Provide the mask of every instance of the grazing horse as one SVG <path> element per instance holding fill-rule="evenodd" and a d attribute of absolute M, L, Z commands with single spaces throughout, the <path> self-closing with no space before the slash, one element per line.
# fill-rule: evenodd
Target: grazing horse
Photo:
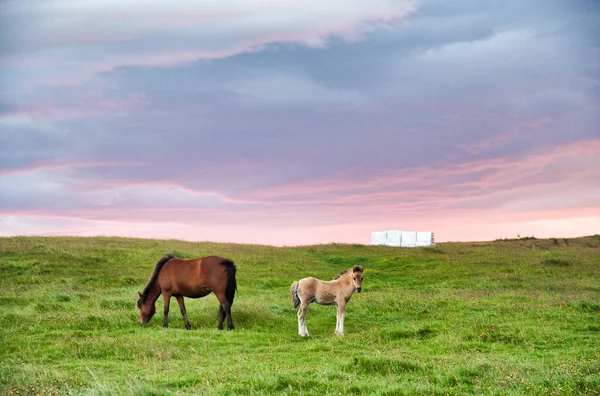
<path fill-rule="evenodd" d="M 294 308 L 301 307 L 298 311 L 298 334 L 304 337 L 309 335 L 306 324 L 306 313 L 309 303 L 314 302 L 323 305 L 337 305 L 337 318 L 335 334 L 340 336 L 344 336 L 344 313 L 346 304 L 350 299 L 354 291 L 361 292 L 361 288 L 363 277 L 363 267 L 356 265 L 350 269 L 342 272 L 331 281 L 324 281 L 311 277 L 304 278 L 298 281 L 294 281 L 291 286 L 291 291 L 292 301 Z"/>
<path fill-rule="evenodd" d="M 211 256 L 188 260 L 176 258 L 168 253 L 158 261 L 148 283 L 142 293 L 138 293 L 137 307 L 140 311 L 139 323 L 144 324 L 150 320 L 156 311 L 155 303 L 159 296 L 163 294 L 164 306 L 164 313 L 163 326 L 168 328 L 168 316 L 170 300 L 172 296 L 176 297 L 182 315 L 185 321 L 185 329 L 191 329 L 184 303 L 184 297 L 195 298 L 203 297 L 213 292 L 216 296 L 220 304 L 218 329 L 222 331 L 224 319 L 227 318 L 228 331 L 234 329 L 230 310 L 237 286 L 235 274 L 236 268 L 233 261 L 217 256 Z"/>

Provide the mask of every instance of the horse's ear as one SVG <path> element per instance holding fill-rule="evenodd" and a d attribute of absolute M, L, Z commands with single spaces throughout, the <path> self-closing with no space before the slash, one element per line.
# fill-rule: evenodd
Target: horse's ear
<path fill-rule="evenodd" d="M 353 272 L 363 272 L 363 268 L 362 267 L 358 265 L 354 265 L 353 268 Z"/>
<path fill-rule="evenodd" d="M 142 298 L 143 297 L 141 293 L 139 291 L 138 293 L 139 297 Z"/>

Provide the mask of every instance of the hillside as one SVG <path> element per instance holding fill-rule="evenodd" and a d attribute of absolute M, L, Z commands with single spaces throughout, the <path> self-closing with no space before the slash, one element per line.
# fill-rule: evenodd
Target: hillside
<path fill-rule="evenodd" d="M 26 237 L 0 238 L 0 390 L 7 394 L 213 394 L 283 393 L 298 394 L 435 394 L 470 393 L 527 394 L 531 393 L 600 394 L 600 235 L 580 238 L 539 240 L 529 238 L 480 243 L 443 243 L 433 247 L 414 249 L 337 244 L 280 248 L 265 246 L 115 238 L 48 238 Z M 157 260 L 166 252 L 188 258 L 217 254 L 233 259 L 237 265 L 238 293 L 232 309 L 235 331 L 216 331 L 217 302 L 214 296 L 185 301 L 192 331 L 186 331 L 176 303 L 172 300 L 169 329 L 162 328 L 162 299 L 157 300 L 157 314 L 147 326 L 139 325 L 135 303 Z M 309 275 L 328 280 L 356 263 L 365 267 L 363 293 L 354 295 L 346 308 L 345 337 L 335 337 L 335 308 L 311 304 L 306 318 L 311 338 L 298 338 L 296 316 L 288 296 L 291 282 Z"/>

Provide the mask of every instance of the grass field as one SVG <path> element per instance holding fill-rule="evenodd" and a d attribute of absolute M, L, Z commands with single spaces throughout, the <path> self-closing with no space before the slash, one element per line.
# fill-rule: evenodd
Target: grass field
<path fill-rule="evenodd" d="M 114 238 L 0 238 L 0 391 L 7 394 L 302 394 L 600 394 L 600 235 L 582 238 L 539 240 L 529 238 L 482 243 L 443 243 L 435 247 L 407 249 L 337 244 L 279 248 L 264 246 Z M 135 303 L 157 260 L 166 252 L 187 258 L 216 254 L 233 259 L 237 264 L 238 292 L 232 309 L 235 331 L 216 331 L 218 305 L 214 296 L 185 302 L 193 329 L 187 332 L 173 298 L 169 329 L 162 328 L 162 299 L 157 300 L 157 314 L 147 326 L 139 325 Z M 310 338 L 297 337 L 296 314 L 291 305 L 288 288 L 292 281 L 309 275 L 328 280 L 356 263 L 365 266 L 363 293 L 354 295 L 346 310 L 345 337 L 335 337 L 335 308 L 311 304 L 307 316 Z"/>

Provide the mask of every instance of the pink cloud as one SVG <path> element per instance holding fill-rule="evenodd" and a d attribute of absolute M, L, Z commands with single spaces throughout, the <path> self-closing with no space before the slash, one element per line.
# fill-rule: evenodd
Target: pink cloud
<path fill-rule="evenodd" d="M 455 193 L 451 189 L 455 187 L 470 187 L 472 196 L 485 197 L 493 194 L 497 191 L 512 185 L 511 189 L 525 189 L 531 187 L 530 183 L 520 184 L 523 180 L 537 175 L 546 167 L 565 159 L 587 157 L 596 158 L 600 151 L 600 140 L 591 140 L 571 144 L 519 159 L 506 158 L 474 161 L 451 166 L 439 167 L 419 167 L 401 170 L 395 170 L 371 177 L 356 178 L 338 174 L 336 178 L 292 185 L 267 188 L 251 192 L 247 195 L 248 202 L 277 204 L 276 199 L 287 198 L 283 203 L 337 202 L 344 201 L 357 202 L 363 199 L 397 199 L 403 195 L 422 196 L 423 200 L 451 197 Z M 578 173 L 589 174 L 593 170 L 585 167 L 570 172 L 569 178 Z M 554 181 L 541 178 L 536 184 L 540 185 L 564 182 L 561 178 Z M 456 196 L 455 200 L 462 200 L 461 196 Z"/>
<path fill-rule="evenodd" d="M 15 175 L 21 175 L 65 169 L 94 168 L 112 167 L 116 168 L 116 167 L 139 166 L 139 163 L 127 162 L 61 162 L 58 161 L 54 162 L 48 162 L 38 163 L 29 167 L 10 170 L 0 170 L 0 177 Z"/>
<path fill-rule="evenodd" d="M 576 236 L 569 230 L 578 230 L 580 236 L 592 232 L 600 213 L 596 197 L 600 190 L 594 183 L 600 150 L 600 141 L 592 140 L 563 146 L 518 159 L 479 160 L 442 168 L 436 166 L 397 170 L 370 177 L 356 178 L 340 174 L 335 178 L 242 192 L 197 189 L 185 185 L 185 177 L 181 181 L 157 179 L 146 182 L 131 180 L 107 179 L 101 184 L 65 179 L 65 188 L 85 188 L 72 192 L 81 202 L 53 209 L 53 216 L 49 216 L 47 210 L 2 210 L 0 217 L 24 219 L 22 226 L 11 224 L 13 232 L 27 233 L 27 224 L 55 220 L 51 233 L 99 233 L 168 238 L 173 237 L 182 238 L 189 232 L 210 239 L 203 229 L 212 228 L 223 230 L 216 234 L 221 240 L 275 244 L 322 243 L 328 231 L 340 239 L 331 240 L 366 243 L 371 231 L 396 228 L 434 231 L 440 240 L 475 240 L 513 237 L 513 233 L 532 233 L 536 236 Z M 140 165 L 123 163 L 45 163 L 20 171 L 2 171 L 0 177 L 26 176 L 30 174 L 93 167 L 115 167 Z M 64 228 L 63 223 L 75 224 Z"/>

